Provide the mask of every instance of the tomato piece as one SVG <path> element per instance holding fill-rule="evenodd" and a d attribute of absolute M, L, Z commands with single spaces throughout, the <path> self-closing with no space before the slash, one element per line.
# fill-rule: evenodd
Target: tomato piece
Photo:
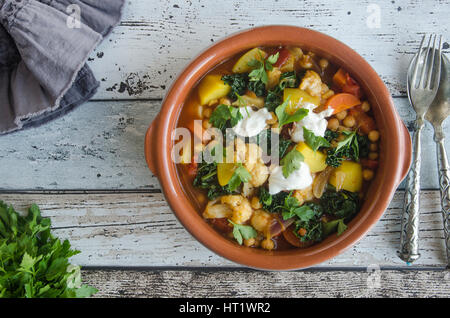
<path fill-rule="evenodd" d="M 343 92 L 351 94 L 357 97 L 358 98 L 362 98 L 363 96 L 363 94 L 361 88 L 357 82 L 347 74 L 347 81 L 345 85 L 341 87 Z"/>
<path fill-rule="evenodd" d="M 352 108 L 349 110 L 349 114 L 355 117 L 357 124 L 357 125 L 361 131 L 365 134 L 367 134 L 371 131 L 376 129 L 376 124 L 373 118 L 367 115 L 359 106 L 356 107 Z"/>
<path fill-rule="evenodd" d="M 363 93 L 360 86 L 344 69 L 340 68 L 335 74 L 333 77 L 333 81 L 335 85 L 342 90 L 342 92 L 351 94 L 355 96 L 360 99 L 363 97 Z"/>
<path fill-rule="evenodd" d="M 287 242 L 288 242 L 292 245 L 299 248 L 305 248 L 310 246 L 313 245 L 314 242 L 313 241 L 309 241 L 303 242 L 293 233 L 294 227 L 295 226 L 291 226 L 284 231 L 283 230 L 283 235 Z"/>
<path fill-rule="evenodd" d="M 291 55 L 290 51 L 287 49 L 283 47 L 284 48 L 280 48 L 273 54 L 279 53 L 279 56 L 277 62 L 272 66 L 276 67 L 280 67 L 287 62 Z"/>
<path fill-rule="evenodd" d="M 334 95 L 327 100 L 324 106 L 325 109 L 332 108 L 333 110 L 333 114 L 336 114 L 340 112 L 361 104 L 361 102 L 358 98 L 351 94 L 347 93 L 340 93 L 335 95 Z"/>

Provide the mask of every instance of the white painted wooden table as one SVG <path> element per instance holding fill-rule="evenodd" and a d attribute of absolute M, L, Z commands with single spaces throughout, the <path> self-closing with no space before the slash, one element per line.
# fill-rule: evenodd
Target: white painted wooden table
<path fill-rule="evenodd" d="M 405 75 L 408 64 L 424 32 L 439 32 L 449 41 L 450 0 L 341 1 L 243 0 L 216 1 L 200 0 L 131 0 L 127 5 L 122 22 L 92 55 L 89 62 L 102 85 L 93 99 L 70 114 L 41 127 L 0 137 L 0 199 L 13 204 L 23 211 L 33 202 L 40 204 L 45 216 L 51 217 L 55 233 L 62 238 L 68 238 L 82 253 L 73 258 L 73 262 L 85 266 L 85 280 L 101 289 L 98 296 L 288 296 L 449 296 L 450 274 L 445 269 L 444 247 L 437 181 L 436 160 L 431 128 L 427 124 L 424 135 L 424 145 L 421 218 L 421 258 L 409 268 L 395 255 L 398 247 L 403 192 L 399 189 L 384 216 L 369 234 L 356 245 L 336 258 L 306 271 L 273 273 L 249 271 L 215 255 L 195 241 L 176 220 L 164 200 L 157 180 L 147 168 L 143 155 L 144 135 L 149 124 L 158 112 L 165 92 L 174 78 L 190 60 L 208 45 L 238 30 L 265 24 L 287 24 L 308 27 L 328 34 L 346 43 L 368 60 L 391 90 L 398 111 L 408 127 L 412 127 L 413 114 L 405 95 Z M 368 268 L 381 268 L 381 285 L 373 287 L 366 283 L 373 277 Z M 370 16 L 380 10 L 380 27 L 375 29 Z M 445 130 L 450 136 L 450 125 L 447 121 Z M 446 42 L 444 51 L 449 54 L 449 46 Z"/>

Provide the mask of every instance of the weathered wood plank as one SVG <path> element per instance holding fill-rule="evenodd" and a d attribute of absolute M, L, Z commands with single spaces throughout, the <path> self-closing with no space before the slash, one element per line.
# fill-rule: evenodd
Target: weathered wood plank
<path fill-rule="evenodd" d="M 72 259 L 75 263 L 85 266 L 169 266 L 218 267 L 222 266 L 235 267 L 236 265 L 212 253 L 197 242 L 180 224 L 170 210 L 161 193 L 85 193 L 81 192 L 76 194 L 51 193 L 0 193 L 0 199 L 12 204 L 20 211 L 24 211 L 33 201 L 41 207 L 44 216 L 51 217 L 55 234 L 64 239 L 69 238 L 75 248 L 79 249 L 83 252 Z M 319 265 L 319 267 L 366 267 L 372 264 L 383 267 L 407 267 L 396 255 L 400 233 L 400 215 L 403 204 L 403 193 L 398 191 L 384 216 L 364 239 L 344 253 L 334 259 Z M 422 198 L 420 231 L 421 257 L 414 265 L 420 267 L 428 266 L 445 267 L 445 253 L 438 191 L 422 191 Z"/>
<path fill-rule="evenodd" d="M 91 102 L 80 107 L 64 117 L 40 127 L 11 134 L 0 137 L 0 189 L 151 189 L 160 188 L 157 179 L 151 175 L 144 158 L 144 138 L 146 130 L 160 108 L 161 101 L 110 101 L 108 102 Z M 438 188 L 436 158 L 431 126 L 427 122 L 423 138 L 423 166 L 428 168 L 422 172 L 422 187 L 428 189 Z M 414 114 L 406 98 L 395 98 L 396 107 L 407 126 L 412 127 Z M 450 124 L 447 120 L 444 127 L 445 131 L 449 132 Z M 450 139 L 446 140 L 446 146 L 450 147 Z"/>
<path fill-rule="evenodd" d="M 450 297 L 450 275 L 448 271 L 394 271 L 390 270 L 350 272 L 346 271 L 313 271 L 279 272 L 229 271 L 162 271 L 84 270 L 82 273 L 84 282 L 96 287 L 100 291 L 94 297 L 178 297 L 199 298 L 220 297 L 297 298 L 343 297 Z"/>
<path fill-rule="evenodd" d="M 234 0 L 217 2 L 198 1 L 156 0 L 136 0 L 128 2 L 122 22 L 111 35 L 92 55 L 89 63 L 102 84 L 95 99 L 161 98 L 173 80 L 191 59 L 212 43 L 239 30 L 261 25 L 280 24 L 296 25 L 311 28 L 334 37 L 352 47 L 370 63 L 380 75 L 394 95 L 405 95 L 405 76 L 408 64 L 412 55 L 418 48 L 421 36 L 425 32 L 437 32 L 445 35 L 449 33 L 449 24 L 445 22 L 450 14 L 450 0 L 430 1 L 403 0 L 399 1 L 384 0 L 343 1 L 312 0 L 298 1 L 281 0 L 277 1 Z M 373 5 L 378 5 L 380 16 L 380 28 L 371 28 L 367 21 L 373 12 Z"/>

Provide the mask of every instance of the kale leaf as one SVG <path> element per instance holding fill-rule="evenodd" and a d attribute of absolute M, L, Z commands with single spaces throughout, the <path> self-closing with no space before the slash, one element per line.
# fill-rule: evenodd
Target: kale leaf
<path fill-rule="evenodd" d="M 249 81 L 247 73 L 244 73 L 240 74 L 236 74 L 226 75 L 222 76 L 222 81 L 231 86 L 231 90 L 228 95 L 229 98 L 233 101 L 237 100 L 237 95 L 243 95 L 246 93 L 248 85 L 248 81 Z"/>
<path fill-rule="evenodd" d="M 212 163 L 200 162 L 198 165 L 198 169 L 196 177 L 194 178 L 193 185 L 198 188 L 208 190 L 207 195 L 209 200 L 212 200 L 220 196 L 230 194 L 233 192 L 226 186 L 221 186 L 218 181 L 217 174 L 217 163 Z"/>
<path fill-rule="evenodd" d="M 358 193 L 354 193 L 349 191 L 343 190 L 337 192 L 333 187 L 329 186 L 321 198 L 320 201 L 325 213 L 334 216 L 338 218 L 348 219 L 358 212 L 360 205 L 360 201 Z"/>

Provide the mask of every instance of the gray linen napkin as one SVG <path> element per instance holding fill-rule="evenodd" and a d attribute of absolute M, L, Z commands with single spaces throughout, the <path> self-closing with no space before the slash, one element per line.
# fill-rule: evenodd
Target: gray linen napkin
<path fill-rule="evenodd" d="M 25 127 L 39 124 L 64 114 L 92 97 L 95 93 L 99 85 L 90 69 L 85 63 L 90 53 L 120 20 L 125 0 L 0 0 L 0 134 L 9 132 Z M 68 22 L 69 15 L 67 12 L 70 5 L 75 6 L 81 14 L 79 27 L 69 27 Z"/>

